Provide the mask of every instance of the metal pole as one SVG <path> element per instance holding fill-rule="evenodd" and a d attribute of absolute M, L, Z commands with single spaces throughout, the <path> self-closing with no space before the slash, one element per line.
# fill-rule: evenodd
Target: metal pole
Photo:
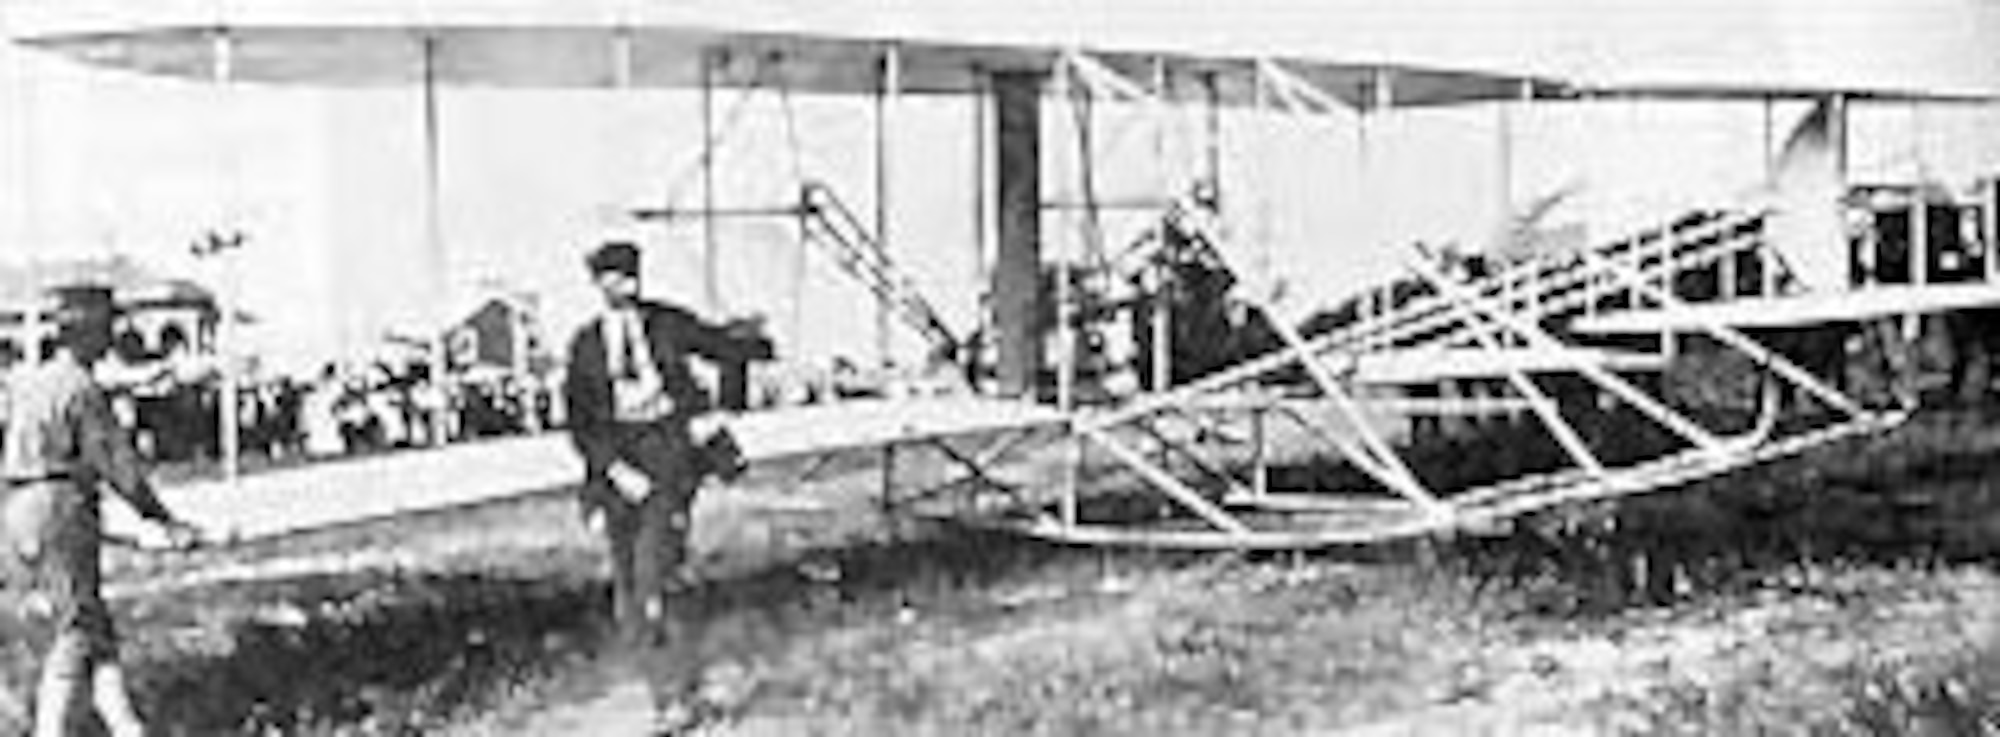
<path fill-rule="evenodd" d="M 428 35 L 422 39 L 422 125 L 424 156 L 424 188 L 423 213 L 425 228 L 425 250 L 434 301 L 433 315 L 434 323 L 431 338 L 432 368 L 431 382 L 438 395 L 444 398 L 443 407 L 431 417 L 434 445 L 448 444 L 450 394 L 448 380 L 448 340 L 450 315 L 446 311 L 451 302 L 444 298 L 449 289 L 448 259 L 442 221 L 441 144 L 440 109 L 437 87 L 437 57 L 439 41 L 437 37 Z"/>
<path fill-rule="evenodd" d="M 220 262 L 222 287 L 216 354 L 221 361 L 218 409 L 219 444 L 225 481 L 232 485 L 238 482 L 240 475 L 240 428 L 238 402 L 241 381 L 234 326 L 235 296 L 233 270 L 229 268 L 230 260 Z M 232 97 L 229 88 L 234 79 L 234 42 L 227 30 L 217 31 L 211 40 L 211 80 L 226 98 Z M 234 166 L 228 166 L 224 176 L 234 179 L 237 175 Z"/>

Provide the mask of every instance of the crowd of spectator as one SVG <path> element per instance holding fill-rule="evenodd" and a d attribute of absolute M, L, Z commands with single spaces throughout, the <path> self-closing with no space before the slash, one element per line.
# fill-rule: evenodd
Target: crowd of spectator
<path fill-rule="evenodd" d="M 480 438 L 536 432 L 561 426 L 559 394 L 550 380 L 500 371 L 453 372 L 444 382 L 433 381 L 429 367 L 422 362 L 329 364 L 306 377 L 253 375 L 237 382 L 237 436 L 243 461 L 260 465 L 342 457 Z M 183 355 L 173 358 L 109 359 L 98 366 L 118 418 L 133 434 L 139 451 L 153 463 L 210 462 L 221 458 L 223 380 L 212 364 Z M 0 402 L 4 402 L 6 366 L 0 366 Z"/>
<path fill-rule="evenodd" d="M 312 379 L 274 378 L 239 385 L 238 426 L 241 452 L 279 460 L 298 457 L 326 458 L 435 445 L 467 439 L 533 432 L 557 426 L 555 399 L 546 382 L 501 373 L 452 375 L 443 382 L 433 381 L 427 366 L 375 363 L 356 366 L 325 365 Z M 134 425 L 144 447 L 150 445 L 159 460 L 181 460 L 215 456 L 221 387 L 213 379 L 197 383 L 179 383 L 154 395 L 133 391 Z"/>

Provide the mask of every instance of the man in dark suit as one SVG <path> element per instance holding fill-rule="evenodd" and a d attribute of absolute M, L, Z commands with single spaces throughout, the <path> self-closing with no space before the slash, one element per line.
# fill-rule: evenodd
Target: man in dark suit
<path fill-rule="evenodd" d="M 747 324 L 714 325 L 679 307 L 640 298 L 640 252 L 630 243 L 610 242 L 593 252 L 585 263 L 605 301 L 604 313 L 579 328 L 570 342 L 564 390 L 572 441 L 587 467 L 579 498 L 586 518 L 601 517 L 613 565 L 614 610 L 632 655 L 665 668 L 641 668 L 655 687 L 655 705 L 666 721 L 681 721 L 697 699 L 701 670 L 692 641 L 693 618 L 679 595 L 689 584 L 685 570 L 691 507 L 704 474 L 735 470 L 718 467 L 710 447 L 691 438 L 689 421 L 712 408 L 712 400 L 690 370 L 690 354 L 726 365 L 770 358 L 772 345 Z"/>

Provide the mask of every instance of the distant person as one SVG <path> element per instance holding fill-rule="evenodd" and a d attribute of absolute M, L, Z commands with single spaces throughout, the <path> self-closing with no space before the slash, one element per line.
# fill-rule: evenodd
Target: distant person
<path fill-rule="evenodd" d="M 427 366 L 413 368 L 415 386 L 413 400 L 418 416 L 415 425 L 420 434 L 420 444 L 426 446 L 441 445 L 449 430 L 449 400 L 442 383 L 433 379 Z"/>
<path fill-rule="evenodd" d="M 537 379 L 534 384 L 532 394 L 531 432 L 542 432 L 555 426 L 554 403 L 549 386 L 545 380 Z"/>
<path fill-rule="evenodd" d="M 88 703 L 113 737 L 140 736 L 146 730 L 132 703 L 118 659 L 118 640 L 101 589 L 99 483 L 106 483 L 145 518 L 157 524 L 177 546 L 193 542 L 194 529 L 179 520 L 156 498 L 130 439 L 116 421 L 105 393 L 89 370 L 111 345 L 114 312 L 109 289 L 74 286 L 58 291 L 56 352 L 48 362 L 16 373 L 8 416 L 9 431 L 0 450 L 0 474 L 6 482 L 0 496 L 0 539 L 30 574 L 56 632 L 39 674 L 33 734 L 39 737 L 70 735 L 79 703 Z"/>
<path fill-rule="evenodd" d="M 587 468 L 579 496 L 586 519 L 601 519 L 613 564 L 614 612 L 630 652 L 641 661 L 636 673 L 649 679 L 660 729 L 672 732 L 698 724 L 708 707 L 700 702 L 701 663 L 693 645 L 695 616 L 685 608 L 682 594 L 691 582 L 686 570 L 691 509 L 704 474 L 736 471 L 735 467 L 715 468 L 716 462 L 690 435 L 690 420 L 710 409 L 711 401 L 690 371 L 689 353 L 723 363 L 769 358 L 770 342 L 749 329 L 713 325 L 677 306 L 641 299 L 640 256 L 633 244 L 613 242 L 595 250 L 587 259 L 588 269 L 604 300 L 605 312 L 580 328 L 570 341 L 564 390 L 572 441 Z"/>
<path fill-rule="evenodd" d="M 338 407 L 343 395 L 343 387 L 333 366 L 329 365 L 322 370 L 319 378 L 305 396 L 301 406 L 301 423 L 304 434 L 304 451 L 309 458 L 324 458 L 340 455 L 346 448 L 338 413 Z"/>
<path fill-rule="evenodd" d="M 4 438 L 9 394 L 8 388 L 10 376 L 18 369 L 23 368 L 26 364 L 21 350 L 12 341 L 0 340 L 0 438 Z"/>
<path fill-rule="evenodd" d="M 381 428 L 380 423 L 369 404 L 369 390 L 363 377 L 358 375 L 352 375 L 343 380 L 341 393 L 335 407 L 335 413 L 340 425 L 345 453 L 352 454 L 366 452 L 377 447 Z"/>

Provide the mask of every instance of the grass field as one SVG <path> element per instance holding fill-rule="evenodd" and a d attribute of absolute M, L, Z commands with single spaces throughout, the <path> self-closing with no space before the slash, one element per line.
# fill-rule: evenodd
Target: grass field
<path fill-rule="evenodd" d="M 1899 431 L 1673 492 L 1532 521 L 1504 534 L 1299 555 L 1154 555 L 1060 548 L 962 531 L 888 541 L 877 519 L 705 504 L 697 523 L 711 581 L 701 593 L 716 686 L 738 713 L 715 734 L 1633 734 L 1976 734 L 2000 729 L 2000 579 L 1992 567 L 2000 526 L 2000 425 L 1963 413 L 1926 415 Z M 186 554 L 119 552 L 112 556 L 115 602 L 144 707 L 170 734 L 621 734 L 634 704 L 605 669 L 608 597 L 597 547 L 560 489 L 485 504 Z M 1 708 L 18 720 L 42 637 L 34 623 L 8 614 L 0 660 Z M 877 480 L 856 460 L 821 482 L 861 499 Z"/>

